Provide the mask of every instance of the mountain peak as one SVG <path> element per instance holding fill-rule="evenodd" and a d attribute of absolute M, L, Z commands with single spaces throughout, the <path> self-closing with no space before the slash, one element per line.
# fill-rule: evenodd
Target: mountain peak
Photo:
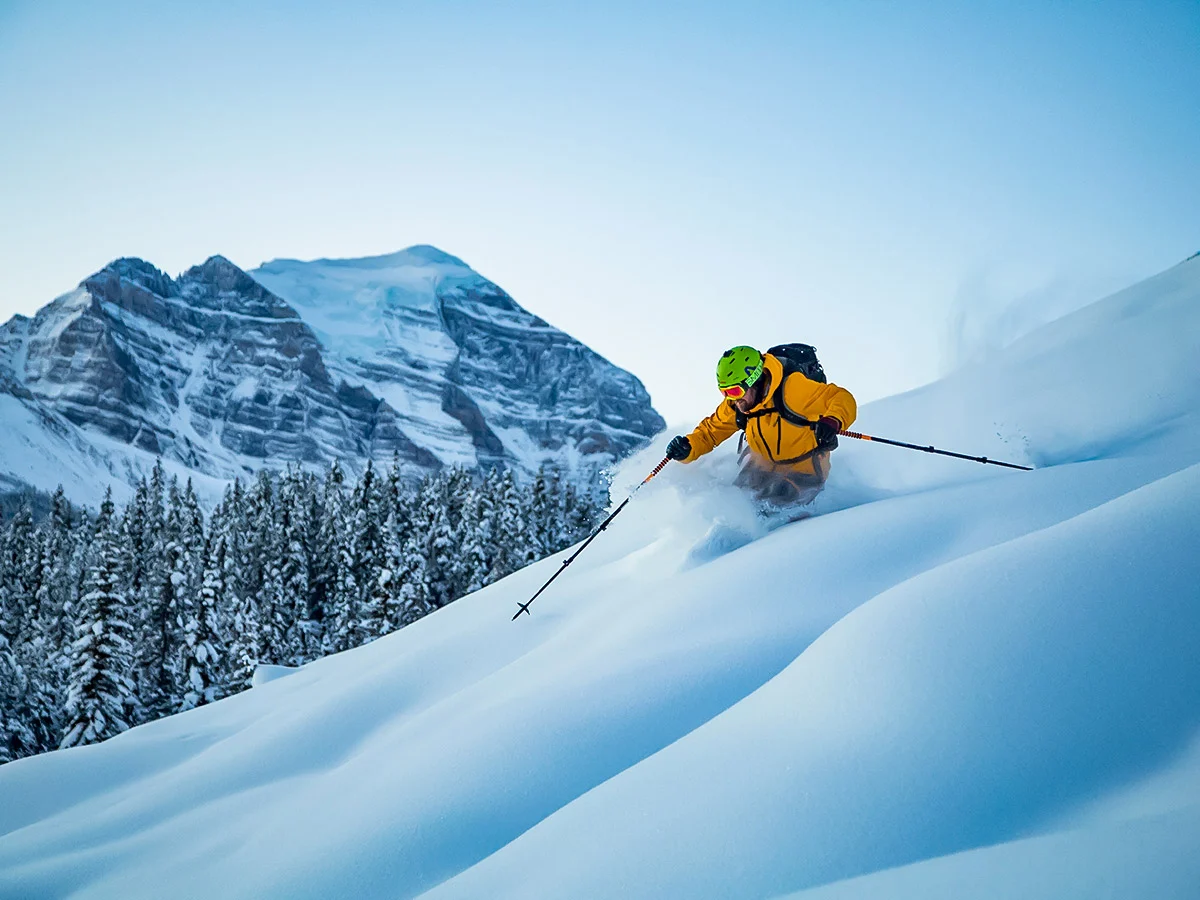
<path fill-rule="evenodd" d="M 353 269 L 378 269 L 423 268 L 431 266 L 446 266 L 472 271 L 464 261 L 431 245 L 419 244 L 392 253 L 374 256 L 351 258 L 322 258 L 312 262 L 326 266 Z M 264 264 L 263 269 L 271 269 L 280 264 L 309 265 L 298 260 L 278 259 Z"/>
<path fill-rule="evenodd" d="M 425 244 L 418 244 L 390 254 L 352 259 L 338 260 L 327 260 L 327 262 L 338 263 L 364 268 L 381 268 L 422 267 L 430 265 L 447 265 L 466 269 L 470 268 L 464 261 L 431 245 Z"/>
<path fill-rule="evenodd" d="M 201 264 L 193 267 L 187 271 L 183 277 L 202 277 L 208 279 L 226 277 L 235 277 L 239 275 L 246 277 L 246 273 L 227 258 L 219 254 L 211 256 Z"/>
<path fill-rule="evenodd" d="M 203 270 L 208 270 L 225 271 L 231 270 L 243 271 L 227 258 L 219 254 L 214 254 L 198 267 Z"/>
<path fill-rule="evenodd" d="M 218 292 L 225 294 L 232 293 L 242 295 L 262 306 L 273 308 L 287 306 L 226 257 L 214 254 L 203 263 L 190 269 L 179 277 L 180 282 L 198 284 L 215 287 Z M 260 310 L 257 314 L 280 315 L 275 311 L 264 313 Z"/>
<path fill-rule="evenodd" d="M 83 285 L 108 276 L 127 280 L 160 296 L 171 296 L 177 293 L 175 282 L 164 272 L 145 260 L 135 257 L 122 257 L 111 262 L 83 282 Z"/>
<path fill-rule="evenodd" d="M 410 257 L 422 260 L 428 263 L 454 265 L 469 268 L 462 260 L 431 245 L 423 244 L 418 244 L 405 249 L 393 255 L 399 257 Z"/>

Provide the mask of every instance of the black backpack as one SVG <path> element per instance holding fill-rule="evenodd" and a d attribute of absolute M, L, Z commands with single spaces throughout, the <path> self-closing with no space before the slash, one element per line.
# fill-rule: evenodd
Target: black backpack
<path fill-rule="evenodd" d="M 799 343 L 791 343 L 773 346 L 766 351 L 780 360 L 784 369 L 784 377 L 798 371 L 811 380 L 827 384 L 827 379 L 822 366 L 817 357 L 815 348 L 810 345 Z"/>

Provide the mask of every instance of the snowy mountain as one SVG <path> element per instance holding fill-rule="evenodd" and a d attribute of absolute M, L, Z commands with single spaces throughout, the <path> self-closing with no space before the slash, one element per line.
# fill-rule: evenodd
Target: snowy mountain
<path fill-rule="evenodd" d="M 663 428 L 664 422 L 651 407 L 648 394 L 638 380 L 519 306 L 509 295 L 456 258 L 428 246 L 417 246 L 396 254 L 362 259 L 306 261 L 275 260 L 249 274 L 294 307 L 319 336 L 332 372 L 349 383 L 362 385 L 396 411 L 402 429 L 446 464 L 519 463 L 534 470 L 543 458 L 573 461 L 580 455 L 624 456 Z"/>
<path fill-rule="evenodd" d="M 0 487 L 23 483 L 50 490 L 61 481 L 74 499 L 95 502 L 109 480 L 133 483 L 160 455 L 174 473 L 193 477 L 210 497 L 234 477 L 296 461 L 321 467 L 338 458 L 352 465 L 399 456 L 409 472 L 419 475 L 447 465 L 499 465 L 530 472 L 546 461 L 594 469 L 630 452 L 663 426 L 640 382 L 518 306 L 509 296 L 460 262 L 432 248 L 418 247 L 392 256 L 366 260 L 270 263 L 257 273 L 260 283 L 219 255 L 173 279 L 140 259 L 117 260 L 41 310 L 33 319 L 16 316 L 0 329 L 0 412 L 11 426 L 0 439 Z M 294 306 L 270 289 L 277 286 L 298 301 Z"/>
<path fill-rule="evenodd" d="M 1194 897 L 1200 874 L 1200 425 L 1200 258 L 1040 328 L 994 356 L 919 390 L 863 407 L 862 431 L 1037 465 L 1032 473 L 1008 471 L 845 439 L 818 515 L 697 566 L 690 553 L 716 517 L 748 524 L 753 512 L 729 482 L 736 465 L 731 447 L 687 467 L 670 465 L 518 622 L 509 617 L 561 563 L 550 557 L 363 648 L 323 659 L 225 701 L 140 727 L 104 743 L 0 766 L 0 896 L 304 898 L 605 897 Z M 630 489 L 658 460 L 658 445 L 627 461 L 615 490 Z"/>

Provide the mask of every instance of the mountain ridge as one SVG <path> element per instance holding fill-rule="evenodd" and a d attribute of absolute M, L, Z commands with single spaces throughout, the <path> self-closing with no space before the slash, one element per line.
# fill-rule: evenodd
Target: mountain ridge
<path fill-rule="evenodd" d="M 639 381 L 521 307 L 508 294 L 452 256 L 427 244 L 359 260 L 269 262 L 261 279 L 217 253 L 174 278 L 136 256 L 118 258 L 29 317 L 15 316 L 0 327 L 0 393 L 23 408 L 25 421 L 56 423 L 0 442 L 0 476 L 50 491 L 54 474 L 22 457 L 28 455 L 71 456 L 60 440 L 64 425 L 97 450 L 99 465 L 83 465 L 69 492 L 76 499 L 96 503 L 99 492 L 82 484 L 114 479 L 128 488 L 160 457 L 179 475 L 210 482 L 209 500 L 232 478 L 294 462 L 316 467 L 338 459 L 352 468 L 397 456 L 411 478 L 450 465 L 511 468 L 527 475 L 545 463 L 587 477 L 644 443 L 663 424 Z M 287 272 L 286 288 L 302 295 L 297 306 L 271 288 L 271 267 Z M 331 296 L 321 283 L 339 277 L 372 282 Z M 523 378 L 538 373 L 536 402 L 523 397 Z M 359 322 L 358 334 L 336 327 L 339 320 Z M 570 385 L 565 398 L 546 381 Z M 305 309 L 317 313 L 317 330 L 306 320 Z M 361 318 L 374 304 L 377 322 Z"/>

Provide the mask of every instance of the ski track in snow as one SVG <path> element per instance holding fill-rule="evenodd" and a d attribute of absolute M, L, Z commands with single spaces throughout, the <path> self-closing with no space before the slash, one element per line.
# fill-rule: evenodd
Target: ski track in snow
<path fill-rule="evenodd" d="M 102 744 L 0 766 L 0 896 L 297 898 L 500 897 L 1192 897 L 1200 876 L 1200 517 L 1200 260 L 1194 260 L 1033 332 L 990 360 L 922 389 L 865 407 L 856 430 L 1043 466 L 1024 474 L 844 439 L 816 518 L 788 525 L 704 564 L 686 567 L 689 553 L 715 520 L 753 528 L 753 509 L 730 485 L 732 452 L 665 470 L 516 624 L 508 618 L 562 562 L 553 556 L 373 644 L 316 662 L 226 701 L 143 726 Z M 626 462 L 616 475 L 614 497 L 632 488 L 660 458 L 657 445 Z M 1145 359 L 1137 378 L 1111 359 Z"/>

